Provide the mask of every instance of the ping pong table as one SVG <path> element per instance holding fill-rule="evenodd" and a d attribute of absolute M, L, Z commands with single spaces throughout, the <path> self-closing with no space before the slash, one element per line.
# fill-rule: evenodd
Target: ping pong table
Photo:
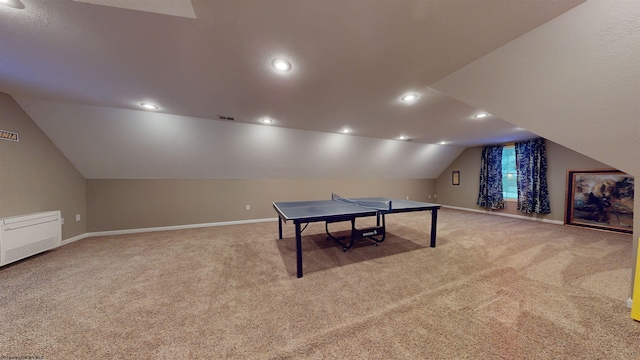
<path fill-rule="evenodd" d="M 303 276 L 302 263 L 302 238 L 301 234 L 308 224 L 314 222 L 325 222 L 325 227 L 328 238 L 334 240 L 343 246 L 345 252 L 353 246 L 355 240 L 367 238 L 376 246 L 386 238 L 385 214 L 419 211 L 431 211 L 431 219 L 430 247 L 436 247 L 436 234 L 437 212 L 442 205 L 415 201 L 395 199 L 383 197 L 373 197 L 349 199 L 333 194 L 331 200 L 280 202 L 274 202 L 273 206 L 279 217 L 279 239 L 282 239 L 282 223 L 292 219 L 295 226 L 296 240 L 296 252 L 297 274 L 298 279 Z M 351 235 L 348 239 L 335 236 L 329 232 L 328 223 L 351 221 Z M 356 218 L 376 216 L 376 226 L 362 229 L 356 228 L 355 224 Z M 300 226 L 305 223 L 304 229 Z"/>

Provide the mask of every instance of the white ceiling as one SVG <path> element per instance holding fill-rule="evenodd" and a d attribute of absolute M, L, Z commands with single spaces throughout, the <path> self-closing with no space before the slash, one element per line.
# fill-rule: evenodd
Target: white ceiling
<path fill-rule="evenodd" d="M 144 11 L 154 13 L 191 18 L 196 18 L 192 5 L 190 0 L 73 0 L 73 1 L 120 8 L 133 10 Z"/>
<path fill-rule="evenodd" d="M 29 110 L 30 115 L 38 119 L 38 124 L 51 139 L 58 139 L 57 145 L 64 154 L 72 154 L 74 166 L 88 179 L 235 178 L 388 178 L 395 179 L 436 178 L 464 149 L 457 147 L 367 138 L 300 130 L 162 114 L 152 114 L 141 111 L 81 105 L 68 106 L 63 103 L 20 98 L 21 105 Z"/>
<path fill-rule="evenodd" d="M 493 115 L 479 121 L 472 116 L 482 111 L 430 88 L 434 83 L 583 2 L 579 0 L 415 0 L 325 0 L 216 1 L 196 0 L 129 1 L 125 0 L 20 0 L 23 9 L 0 6 L 0 91 L 11 95 L 86 177 L 217 177 L 213 170 L 199 174 L 194 166 L 179 174 L 163 163 L 163 144 L 171 140 L 147 131 L 135 139 L 129 138 L 134 121 L 170 121 L 174 127 L 173 137 L 191 136 L 191 142 L 215 138 L 237 153 L 243 134 L 258 133 L 281 138 L 283 149 L 272 151 L 277 157 L 310 141 L 326 141 L 344 127 L 353 128 L 352 143 L 374 143 L 380 148 L 401 134 L 413 139 L 395 146 L 403 149 L 404 158 L 427 147 L 447 160 L 461 151 L 447 149 L 518 140 L 537 136 Z M 173 148 L 177 163 L 219 156 L 219 148 L 197 146 Z M 448 165 L 439 163 L 428 169 L 405 171 L 400 175 L 411 177 L 430 177 Z M 293 63 L 293 70 L 284 74 L 274 72 L 270 64 L 274 57 L 284 57 Z M 140 110 L 139 102 L 154 102 L 162 108 L 153 114 Z M 156 164 L 153 171 L 145 172 L 138 163 L 122 159 L 136 159 Z M 402 103 L 399 98 L 410 91 L 421 96 L 411 104 Z M 352 162 L 365 156 L 367 146 L 352 149 Z M 249 168 L 224 175 L 236 177 L 257 176 Z M 257 121 L 266 115 L 276 122 L 267 129 Z M 108 140 L 96 135 L 96 130 L 110 133 Z M 165 12 L 148 7 L 164 3 Z M 308 158 L 310 149 L 295 151 Z M 234 117 L 234 121 L 218 120 L 219 116 Z M 290 176 L 310 176 L 312 170 Z M 323 163 L 326 159 L 317 155 L 312 160 Z M 305 161 L 300 157 L 289 160 L 295 164 Z M 420 160 L 427 164 L 434 158 L 428 157 Z M 447 140 L 448 146 L 432 145 Z M 490 93 L 491 81 L 483 85 Z M 196 18 L 188 16 L 190 6 Z"/>

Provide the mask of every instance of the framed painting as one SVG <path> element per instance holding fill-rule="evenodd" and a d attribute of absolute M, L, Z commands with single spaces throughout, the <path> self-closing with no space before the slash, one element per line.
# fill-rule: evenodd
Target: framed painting
<path fill-rule="evenodd" d="M 460 185 L 460 171 L 452 171 L 452 185 Z"/>
<path fill-rule="evenodd" d="M 565 224 L 626 233 L 633 233 L 634 181 L 633 177 L 615 169 L 605 169 L 601 170 L 567 170 L 567 191 L 565 219 Z"/>

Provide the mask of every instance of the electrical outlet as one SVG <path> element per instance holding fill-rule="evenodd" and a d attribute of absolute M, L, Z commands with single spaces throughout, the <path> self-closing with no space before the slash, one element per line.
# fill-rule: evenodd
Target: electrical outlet
<path fill-rule="evenodd" d="M 434 194 L 434 198 L 436 198 L 436 194 Z"/>
<path fill-rule="evenodd" d="M 428 196 L 429 200 L 431 198 L 431 194 L 429 194 Z"/>
<path fill-rule="evenodd" d="M 409 200 L 409 196 L 406 196 L 406 200 Z"/>
<path fill-rule="evenodd" d="M 80 221 L 81 219 L 81 215 L 80 214 L 76 214 L 76 221 Z"/>
<path fill-rule="evenodd" d="M 246 205 L 246 210 L 250 210 L 250 205 Z"/>

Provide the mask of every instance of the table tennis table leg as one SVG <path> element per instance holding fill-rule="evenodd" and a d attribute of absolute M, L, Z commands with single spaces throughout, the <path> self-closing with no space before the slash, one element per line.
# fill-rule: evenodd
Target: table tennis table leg
<path fill-rule="evenodd" d="M 283 238 L 282 231 L 282 218 L 280 217 L 278 217 L 279 225 L 279 239 L 282 239 Z"/>
<path fill-rule="evenodd" d="M 297 277 L 299 278 L 303 277 L 302 262 L 302 251 L 301 236 L 301 232 L 300 223 L 296 222 L 295 224 L 296 238 L 296 249 L 297 271 Z"/>
<path fill-rule="evenodd" d="M 434 210 L 431 210 L 432 215 L 431 224 L 431 230 L 430 247 L 436 247 L 436 237 L 437 217 L 437 209 L 432 209 Z"/>

